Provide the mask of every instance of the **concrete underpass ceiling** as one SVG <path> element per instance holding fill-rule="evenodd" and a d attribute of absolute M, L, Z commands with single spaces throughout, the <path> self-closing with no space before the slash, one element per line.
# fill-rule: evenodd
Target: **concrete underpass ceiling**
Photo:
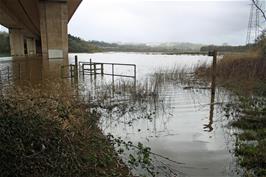
<path fill-rule="evenodd" d="M 27 36 L 37 37 L 37 39 L 40 35 L 40 28 L 39 7 L 39 0 L 0 0 L 0 24 L 8 28 L 18 28 L 23 29 L 24 34 Z M 68 0 L 68 20 L 70 21 L 71 18 L 75 12 L 82 0 Z"/>

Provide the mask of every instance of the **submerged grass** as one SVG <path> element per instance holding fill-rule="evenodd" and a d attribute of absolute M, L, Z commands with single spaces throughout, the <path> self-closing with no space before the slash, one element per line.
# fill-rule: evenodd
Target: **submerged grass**
<path fill-rule="evenodd" d="M 266 176 L 266 117 L 265 119 L 266 113 L 266 102 L 265 98 L 258 97 L 260 98 L 253 97 L 255 98 L 240 97 L 239 101 L 232 105 L 227 105 L 225 109 L 227 113 L 225 114 L 229 117 L 231 117 L 231 124 L 232 126 L 241 130 L 237 134 L 236 139 L 237 137 L 235 152 L 238 157 L 240 165 L 246 168 L 245 176 Z"/>

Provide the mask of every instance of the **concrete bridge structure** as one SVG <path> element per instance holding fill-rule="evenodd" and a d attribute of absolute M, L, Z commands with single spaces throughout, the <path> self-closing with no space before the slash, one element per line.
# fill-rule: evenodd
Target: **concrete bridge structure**
<path fill-rule="evenodd" d="M 0 0 L 0 24 L 4 26 L 9 29 L 11 55 L 16 56 L 33 55 L 40 54 L 51 59 L 54 58 L 63 58 L 67 56 L 68 52 L 68 34 L 67 25 L 73 15 L 78 7 L 82 0 Z"/>

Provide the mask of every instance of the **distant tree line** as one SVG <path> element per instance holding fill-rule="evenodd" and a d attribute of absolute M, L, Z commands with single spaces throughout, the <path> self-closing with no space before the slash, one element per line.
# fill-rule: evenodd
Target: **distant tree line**
<path fill-rule="evenodd" d="M 9 37 L 8 33 L 4 32 L 0 32 L 0 54 L 4 55 L 3 54 L 9 55 L 10 53 Z"/>
<path fill-rule="evenodd" d="M 163 43 L 158 45 L 152 46 L 151 46 L 147 44 L 127 44 L 109 43 L 102 41 L 94 41 L 96 40 L 87 41 L 78 37 L 69 34 L 68 36 L 69 48 L 69 52 L 74 53 L 83 53 L 104 52 L 114 51 L 121 52 L 156 52 L 175 53 L 187 51 L 199 51 L 202 45 L 198 44 L 184 43 Z M 9 34 L 5 32 L 0 32 L 0 54 L 5 55 L 10 55 Z"/>
<path fill-rule="evenodd" d="M 78 37 L 68 34 L 69 48 L 69 52 L 74 53 L 82 53 L 105 52 L 113 51 L 122 52 L 160 52 L 165 53 L 200 52 L 204 52 L 216 49 L 221 52 L 241 52 L 245 51 L 249 48 L 259 44 L 260 46 L 264 38 L 264 34 L 258 37 L 261 38 L 257 40 L 256 44 L 251 45 L 247 46 L 228 46 L 226 45 L 222 46 L 210 45 L 204 46 L 200 44 L 184 43 L 163 43 L 156 45 L 150 45 L 142 43 L 143 44 L 126 44 L 110 43 L 102 41 L 94 41 L 96 40 L 87 41 Z M 8 33 L 4 32 L 0 32 L 0 54 L 9 55 L 10 53 L 9 37 Z"/>
<path fill-rule="evenodd" d="M 71 36 L 73 35 L 68 35 L 69 43 L 69 52 L 78 53 L 86 53 L 99 52 L 103 51 L 102 49 L 98 47 L 94 44 L 77 37 Z M 9 34 L 6 32 L 0 32 L 0 56 L 3 56 L 10 55 L 10 51 Z"/>
<path fill-rule="evenodd" d="M 204 50 L 204 52 L 209 51 L 211 51 L 215 49 L 220 52 L 243 52 L 245 51 L 250 47 L 246 45 L 244 46 L 226 46 L 228 45 L 224 46 L 210 45 L 206 45 L 208 46 L 202 46 L 200 50 L 201 51 L 203 52 Z"/>

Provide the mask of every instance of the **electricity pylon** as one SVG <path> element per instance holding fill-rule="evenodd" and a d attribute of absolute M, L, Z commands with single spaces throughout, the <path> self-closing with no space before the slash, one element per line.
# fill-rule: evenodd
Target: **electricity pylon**
<path fill-rule="evenodd" d="M 248 27 L 247 35 L 246 40 L 246 44 L 250 44 L 255 42 L 258 36 L 259 36 L 263 29 L 261 14 L 259 10 L 260 9 L 257 9 L 253 2 L 251 2 L 252 3 L 251 5 L 249 18 Z M 263 9 L 265 8 L 265 4 L 263 0 L 255 0 L 255 3 Z"/>

